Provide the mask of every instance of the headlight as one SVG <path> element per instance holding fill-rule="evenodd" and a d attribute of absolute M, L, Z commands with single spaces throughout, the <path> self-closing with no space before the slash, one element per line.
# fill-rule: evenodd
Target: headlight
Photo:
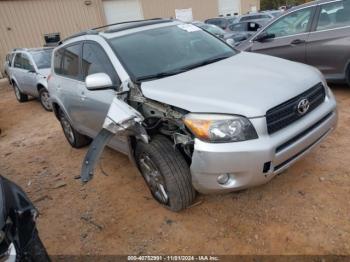
<path fill-rule="evenodd" d="M 185 116 L 184 121 L 185 125 L 189 128 L 196 137 L 202 140 L 216 143 L 225 142 L 235 142 L 249 140 L 259 138 L 253 126 L 250 121 L 246 118 L 241 116 L 223 115 L 207 114 L 189 114 Z"/>

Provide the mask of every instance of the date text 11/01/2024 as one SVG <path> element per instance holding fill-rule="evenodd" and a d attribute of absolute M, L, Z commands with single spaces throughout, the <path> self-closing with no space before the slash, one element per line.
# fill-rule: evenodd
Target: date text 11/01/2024
<path fill-rule="evenodd" d="M 128 261 L 218 261 L 220 260 L 219 257 L 215 256 L 208 256 L 202 255 L 204 256 L 128 256 Z"/>

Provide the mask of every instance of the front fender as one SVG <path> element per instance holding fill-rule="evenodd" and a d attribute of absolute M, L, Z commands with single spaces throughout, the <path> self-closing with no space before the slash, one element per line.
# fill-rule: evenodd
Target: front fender
<path fill-rule="evenodd" d="M 102 154 L 105 147 L 113 136 L 118 135 L 126 135 L 130 137 L 130 135 L 134 136 L 136 139 L 140 139 L 147 143 L 149 138 L 146 131 L 142 125 L 144 118 L 138 111 L 131 107 L 125 102 L 122 99 L 115 97 L 110 107 L 101 130 L 97 136 L 96 136 L 91 144 L 82 164 L 81 175 L 81 180 L 85 183 L 91 180 L 93 176 L 95 168 Z M 131 153 L 130 142 L 129 144 L 129 158 Z"/>
<path fill-rule="evenodd" d="M 37 82 L 37 86 L 39 89 L 39 86 L 43 86 L 48 92 L 48 85 L 46 77 L 45 79 L 42 77 L 37 77 L 39 78 Z"/>

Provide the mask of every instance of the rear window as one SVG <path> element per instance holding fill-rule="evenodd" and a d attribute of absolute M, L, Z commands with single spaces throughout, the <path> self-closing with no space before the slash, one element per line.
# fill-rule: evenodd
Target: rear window
<path fill-rule="evenodd" d="M 57 50 L 54 54 L 54 70 L 56 74 L 61 74 L 61 67 L 62 59 L 64 51 L 63 47 L 62 49 Z"/>
<path fill-rule="evenodd" d="M 59 74 L 66 77 L 73 78 L 79 78 L 80 74 L 80 66 L 81 48 L 82 48 L 80 43 L 78 44 L 73 45 L 66 47 L 64 47 L 56 51 L 54 55 L 54 69 L 55 73 Z"/>

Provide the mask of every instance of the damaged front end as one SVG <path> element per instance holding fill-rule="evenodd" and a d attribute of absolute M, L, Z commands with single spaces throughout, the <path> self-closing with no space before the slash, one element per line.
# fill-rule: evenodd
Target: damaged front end
<path fill-rule="evenodd" d="M 81 173 L 81 178 L 84 183 L 88 182 L 92 179 L 95 168 L 102 154 L 105 147 L 114 135 L 129 132 L 135 135 L 140 139 L 146 143 L 148 142 L 148 138 L 147 133 L 143 127 L 142 122 L 144 119 L 142 115 L 119 98 L 115 97 L 112 102 L 102 128 L 91 144 L 83 162 Z"/>
<path fill-rule="evenodd" d="M 130 90 L 119 93 L 113 100 L 103 124 L 102 128 L 91 144 L 83 162 L 81 173 L 81 180 L 85 183 L 90 181 L 93 177 L 94 171 L 103 152 L 105 147 L 114 136 L 125 136 L 135 138 L 136 143 L 142 142 L 147 144 L 152 138 L 152 136 L 159 134 L 167 137 L 173 141 L 174 148 L 178 148 L 181 152 L 188 163 L 190 164 L 193 151 L 193 145 L 194 141 L 192 135 L 187 131 L 182 119 L 187 112 L 184 112 L 180 109 L 175 109 L 170 106 L 145 98 L 142 94 L 138 87 L 134 86 Z M 134 151 L 130 147 L 131 152 Z"/>

